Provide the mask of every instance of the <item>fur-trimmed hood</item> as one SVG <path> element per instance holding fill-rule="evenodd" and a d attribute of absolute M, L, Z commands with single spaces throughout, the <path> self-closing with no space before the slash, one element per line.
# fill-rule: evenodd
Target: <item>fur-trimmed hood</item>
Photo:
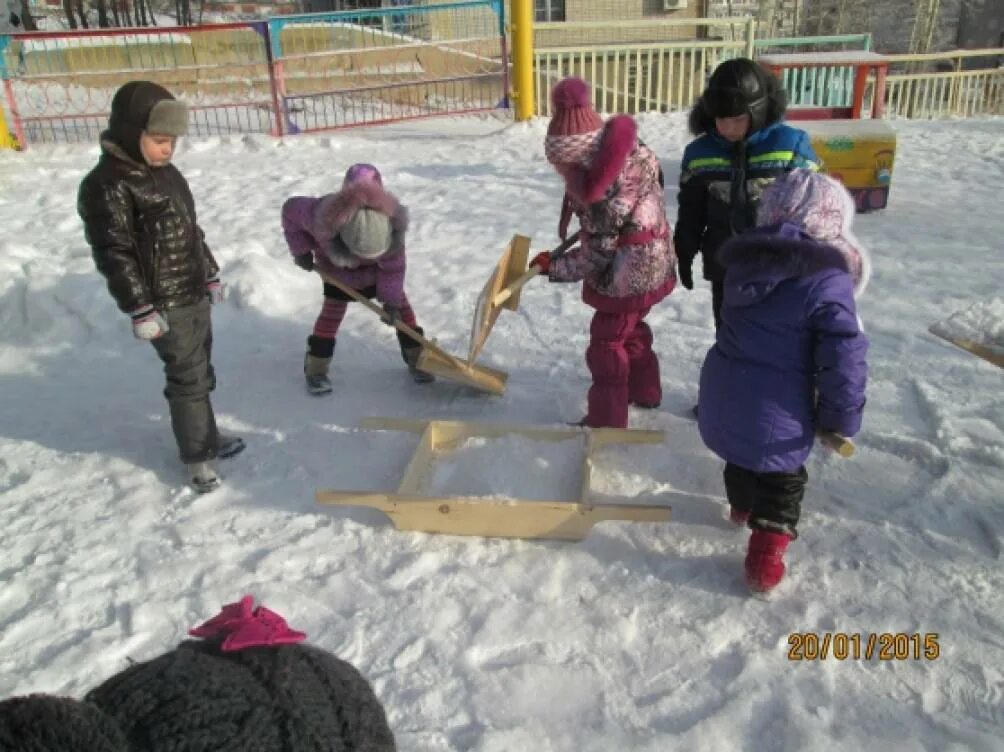
<path fill-rule="evenodd" d="M 741 307 L 757 303 L 765 297 L 780 283 L 788 279 L 804 277 L 829 269 L 851 272 L 851 262 L 841 250 L 833 245 L 815 240 L 791 224 L 777 227 L 761 228 L 730 240 L 721 247 L 718 254 L 718 262 L 727 269 L 725 299 L 730 305 Z"/>
<path fill-rule="evenodd" d="M 400 204 L 396 198 L 373 182 L 361 182 L 350 185 L 335 193 L 322 196 L 312 218 L 311 234 L 322 244 L 326 244 L 333 240 L 359 209 L 370 208 L 385 214 L 390 219 L 392 230 L 395 236 L 402 236 L 407 229 L 409 219 L 407 208 Z M 392 242 L 391 250 L 395 249 Z"/>
<path fill-rule="evenodd" d="M 407 208 L 399 203 L 394 196 L 373 181 L 361 181 L 348 185 L 338 192 L 321 197 L 312 217 L 310 232 L 323 250 L 328 260 L 336 267 L 352 269 L 401 253 L 404 249 L 404 239 L 409 220 Z M 390 244 L 386 252 L 377 257 L 360 258 L 344 241 L 339 234 L 359 210 L 369 208 L 387 216 L 390 222 L 391 232 Z"/>
<path fill-rule="evenodd" d="M 638 147 L 637 125 L 631 116 L 619 115 L 609 119 L 604 126 L 592 159 L 588 166 L 566 165 L 560 170 L 566 182 L 566 189 L 569 195 L 584 205 L 589 205 L 601 200 L 622 171 L 629 156 Z"/>

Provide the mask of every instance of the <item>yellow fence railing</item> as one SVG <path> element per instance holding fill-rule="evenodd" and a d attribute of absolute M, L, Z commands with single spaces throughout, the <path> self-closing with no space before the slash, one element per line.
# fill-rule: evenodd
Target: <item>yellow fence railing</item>
<path fill-rule="evenodd" d="M 889 55 L 891 70 L 886 82 L 885 116 L 891 118 L 914 118 L 923 119 L 1004 115 L 1004 69 L 1000 63 L 1004 58 L 1004 48 L 977 49 L 915 55 Z"/>

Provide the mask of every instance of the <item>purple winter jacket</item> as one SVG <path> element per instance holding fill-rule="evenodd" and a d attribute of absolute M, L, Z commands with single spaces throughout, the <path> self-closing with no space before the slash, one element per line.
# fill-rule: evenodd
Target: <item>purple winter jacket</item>
<path fill-rule="evenodd" d="M 717 260 L 726 268 L 722 321 L 715 344 L 707 354 L 700 376 L 698 421 L 701 435 L 708 448 L 730 463 L 755 472 L 790 472 L 798 469 L 808 457 L 817 428 L 852 437 L 860 428 L 865 399 L 867 339 L 859 326 L 848 264 L 839 250 L 784 228 L 761 230 L 735 238 L 721 247 Z"/>
<path fill-rule="evenodd" d="M 357 290 L 375 286 L 377 300 L 397 306 L 403 298 L 406 266 L 405 251 L 405 235 L 408 224 L 408 211 L 394 196 L 373 182 L 359 182 L 345 187 L 341 191 L 318 198 L 299 196 L 290 197 L 283 205 L 281 215 L 284 234 L 291 253 L 295 256 L 313 252 L 317 269 L 326 277 L 333 277 Z M 355 255 L 340 238 L 339 232 L 359 209 L 366 207 L 379 211 L 391 219 L 391 242 L 388 251 L 375 260 L 368 260 Z"/>

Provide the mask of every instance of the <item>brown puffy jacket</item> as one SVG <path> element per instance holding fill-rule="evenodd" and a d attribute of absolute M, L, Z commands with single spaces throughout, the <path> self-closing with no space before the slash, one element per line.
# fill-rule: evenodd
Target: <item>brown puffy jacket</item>
<path fill-rule="evenodd" d="M 217 275 L 219 268 L 207 246 L 197 222 L 193 197 L 185 179 L 174 165 L 153 168 L 137 162 L 116 143 L 103 139 L 100 161 L 81 183 L 78 195 L 77 210 L 84 223 L 86 239 L 91 246 L 94 260 L 119 308 L 127 313 L 149 304 L 161 310 L 195 304 L 206 297 L 206 280 Z"/>

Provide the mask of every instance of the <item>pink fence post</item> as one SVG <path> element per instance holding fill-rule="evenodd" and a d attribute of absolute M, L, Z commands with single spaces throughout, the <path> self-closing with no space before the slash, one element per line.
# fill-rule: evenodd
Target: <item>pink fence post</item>
<path fill-rule="evenodd" d="M 4 79 L 4 85 L 8 106 L 12 119 L 12 126 L 14 129 L 14 134 L 21 150 L 27 150 L 28 143 L 21 118 L 14 95 L 12 83 L 10 79 Z"/>

